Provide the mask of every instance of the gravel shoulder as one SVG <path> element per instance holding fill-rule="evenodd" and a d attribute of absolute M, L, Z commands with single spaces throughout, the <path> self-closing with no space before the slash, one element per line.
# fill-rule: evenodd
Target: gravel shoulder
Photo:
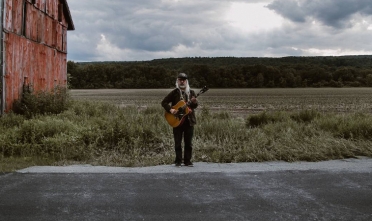
<path fill-rule="evenodd" d="M 338 171 L 372 172 L 372 158 L 362 157 L 357 157 L 359 158 L 336 160 L 316 162 L 295 162 L 291 163 L 285 162 L 272 162 L 250 163 L 217 163 L 195 162 L 193 167 L 184 167 L 178 168 L 173 165 L 164 165 L 145 167 L 111 167 L 103 166 L 81 165 L 59 166 L 36 166 L 18 170 L 17 173 L 199 173 L 203 172 L 210 173 L 232 173 L 253 172 L 276 171 L 284 171 L 293 170 L 300 171 L 315 170 Z"/>

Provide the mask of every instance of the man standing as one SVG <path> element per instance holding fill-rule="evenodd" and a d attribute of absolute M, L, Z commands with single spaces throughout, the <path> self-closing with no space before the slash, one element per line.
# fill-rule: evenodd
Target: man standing
<path fill-rule="evenodd" d="M 196 123 L 196 118 L 194 110 L 197 108 L 198 104 L 195 92 L 190 89 L 187 75 L 184 73 L 180 73 L 177 78 L 176 83 L 176 88 L 169 93 L 163 100 L 161 104 L 166 111 L 174 115 L 180 110 L 172 109 L 179 101 L 183 100 L 187 104 L 187 108 L 189 108 L 189 114 L 185 116 L 183 123 L 178 126 L 173 128 L 173 132 L 175 145 L 175 152 L 176 156 L 175 161 L 175 165 L 180 168 L 182 161 L 182 139 L 184 139 L 184 165 L 191 167 L 194 165 L 191 161 L 192 155 L 192 142 L 194 130 L 194 126 Z"/>

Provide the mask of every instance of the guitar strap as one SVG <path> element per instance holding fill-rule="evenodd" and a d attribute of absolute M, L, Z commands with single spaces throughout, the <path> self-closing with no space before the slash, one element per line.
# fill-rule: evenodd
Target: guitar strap
<path fill-rule="evenodd" d="M 181 89 L 177 88 L 180 96 L 180 100 L 184 100 L 183 96 L 182 91 Z"/>
<path fill-rule="evenodd" d="M 180 100 L 182 100 L 186 102 L 188 101 L 188 99 L 185 92 L 184 92 L 180 89 L 179 88 L 180 96 Z"/>

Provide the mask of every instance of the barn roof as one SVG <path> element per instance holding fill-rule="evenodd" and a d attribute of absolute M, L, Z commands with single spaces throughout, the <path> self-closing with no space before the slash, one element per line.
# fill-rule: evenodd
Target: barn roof
<path fill-rule="evenodd" d="M 62 0 L 64 7 L 64 14 L 66 19 L 68 23 L 68 29 L 66 30 L 75 30 L 75 29 L 71 15 L 67 1 L 68 0 Z"/>

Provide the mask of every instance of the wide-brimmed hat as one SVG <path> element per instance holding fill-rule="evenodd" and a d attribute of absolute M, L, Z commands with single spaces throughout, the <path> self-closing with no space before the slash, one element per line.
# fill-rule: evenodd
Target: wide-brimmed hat
<path fill-rule="evenodd" d="M 177 78 L 180 79 L 188 79 L 187 75 L 184 73 L 180 73 Z"/>

